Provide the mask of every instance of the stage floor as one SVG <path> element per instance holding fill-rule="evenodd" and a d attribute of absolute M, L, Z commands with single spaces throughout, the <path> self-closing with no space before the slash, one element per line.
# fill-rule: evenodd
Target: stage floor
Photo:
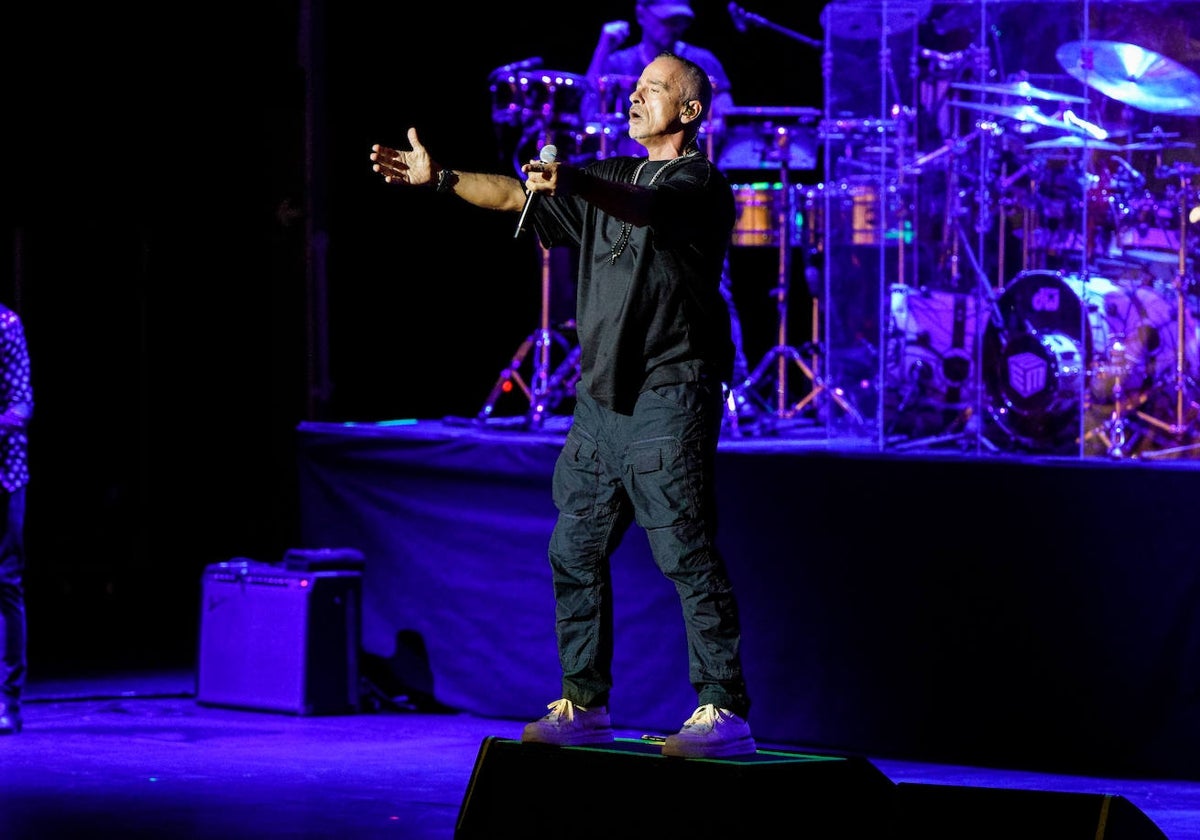
<path fill-rule="evenodd" d="M 404 706 L 404 697 L 356 714 L 314 717 L 205 706 L 195 701 L 195 676 L 188 670 L 55 677 L 30 684 L 23 734 L 0 738 L 0 835 L 9 840 L 41 840 L 48 837 L 170 837 L 179 840 L 257 840 L 280 837 L 430 840 L 451 840 L 484 738 L 518 739 L 522 723 Z M 1023 791 L 1051 815 L 1062 792 L 1123 798 L 1162 831 L 1119 834 L 1126 838 L 1200 840 L 1200 783 L 1155 779 L 1108 778 L 905 761 L 860 755 L 895 783 Z M 546 792 L 545 780 L 530 780 L 523 807 L 532 807 Z M 797 816 L 786 809 L 781 813 L 781 835 Z M 620 737 L 641 738 L 642 730 L 621 730 Z M 1025 836 L 1039 836 L 1036 823 Z"/>

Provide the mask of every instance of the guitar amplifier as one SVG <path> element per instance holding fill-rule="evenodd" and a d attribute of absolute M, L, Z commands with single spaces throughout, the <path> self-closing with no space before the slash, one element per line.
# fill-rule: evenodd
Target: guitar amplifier
<path fill-rule="evenodd" d="M 201 704 L 307 715 L 349 714 L 359 711 L 358 656 L 361 632 L 361 572 L 357 570 L 306 570 L 240 559 L 208 566 L 203 572 L 196 700 Z"/>

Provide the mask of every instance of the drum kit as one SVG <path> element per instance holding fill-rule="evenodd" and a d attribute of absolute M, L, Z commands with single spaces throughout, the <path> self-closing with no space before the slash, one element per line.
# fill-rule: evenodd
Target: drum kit
<path fill-rule="evenodd" d="M 1173 118 L 1200 116 L 1200 75 L 1166 56 L 1130 42 L 1086 40 L 1063 43 L 1053 57 L 1084 94 L 1063 91 L 1026 72 L 998 82 L 971 49 L 950 56 L 928 51 L 943 68 L 964 54 L 975 72 L 937 83 L 946 91 L 932 148 L 922 152 L 918 118 L 908 107 L 894 106 L 877 118 L 806 107 L 736 107 L 701 130 L 708 153 L 731 178 L 738 212 L 732 246 L 778 249 L 778 340 L 750 375 L 746 388 L 775 394 L 768 411 L 787 418 L 827 396 L 855 422 L 863 416 L 824 375 L 843 376 L 842 370 L 819 365 L 821 318 L 809 260 L 832 263 L 840 249 L 877 253 L 884 266 L 883 303 L 861 305 L 885 319 L 880 382 L 885 435 L 926 436 L 916 443 L 962 438 L 966 427 L 988 448 L 1152 458 L 1200 449 L 1200 330 L 1193 271 L 1200 244 L 1192 229 L 1200 220 L 1196 164 L 1188 160 L 1199 138 L 1189 130 L 1108 130 L 1091 119 L 1096 92 L 1130 111 Z M 606 75 L 594 87 L 583 76 L 535 67 L 496 70 L 490 79 L 494 122 L 518 169 L 548 143 L 557 146 L 560 159 L 579 164 L 614 155 L 643 153 L 627 136 L 627 104 L 636 78 Z M 895 0 L 905 26 L 879 24 L 874 0 L 841 0 L 827 22 L 839 38 L 873 38 L 917 24 L 930 10 L 926 0 Z M 539 417 L 567 395 L 577 357 L 549 330 L 544 311 L 542 331 L 529 339 L 537 346 L 563 346 L 558 366 L 537 372 L 527 394 Z M 787 301 L 794 249 L 803 253 L 814 305 L 812 341 L 797 350 L 787 342 Z M 794 365 L 811 385 L 798 402 L 785 380 Z M 844 304 L 826 284 L 822 305 L 835 311 Z M 817 183 L 798 183 L 794 174 L 820 171 Z M 934 421 L 906 422 L 915 412 Z"/>
<path fill-rule="evenodd" d="M 974 125 L 931 153 L 916 155 L 902 173 L 917 178 L 933 170 L 942 171 L 944 248 L 971 247 L 964 225 L 990 246 L 996 278 L 1010 282 L 939 286 L 936 268 L 915 287 L 892 286 L 889 386 L 897 392 L 890 405 L 898 413 L 935 407 L 942 418 L 922 427 L 936 441 L 944 425 L 974 411 L 966 357 L 979 350 L 978 393 L 985 417 L 980 436 L 989 448 L 1032 452 L 1101 454 L 1113 457 L 1166 458 L 1200 449 L 1199 403 L 1200 343 L 1193 271 L 1200 243 L 1190 229 L 1200 220 L 1195 164 L 1182 159 L 1197 143 L 1157 127 L 1147 133 L 1108 131 L 1074 112 L 1088 98 L 1044 88 L 1025 79 L 1004 83 L 951 82 L 950 110 Z M 1062 44 L 1055 56 L 1067 74 L 1129 108 L 1174 117 L 1200 115 L 1200 75 L 1165 57 L 1136 45 L 1111 40 Z M 978 251 L 968 256 L 982 278 L 992 277 Z M 977 312 L 982 316 L 978 347 L 971 338 Z M 1015 249 L 1019 266 L 1014 276 L 1005 266 Z M 975 188 L 954 188 L 959 176 Z M 981 197 L 973 208 L 966 206 L 970 196 Z M 942 256 L 939 266 L 959 264 Z"/>

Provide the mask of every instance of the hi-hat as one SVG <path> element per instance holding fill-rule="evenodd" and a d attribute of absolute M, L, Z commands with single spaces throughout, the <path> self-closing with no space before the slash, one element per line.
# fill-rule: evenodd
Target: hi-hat
<path fill-rule="evenodd" d="M 989 93 L 1060 102 L 1085 103 L 1089 101 L 1086 97 L 1062 93 L 1036 87 L 1024 81 L 1004 84 L 989 84 L 953 83 L 949 86 L 956 89 Z"/>
<path fill-rule="evenodd" d="M 1180 132 L 1164 132 L 1157 126 L 1153 131 L 1145 133 L 1139 133 L 1135 135 L 1138 140 L 1127 144 L 1124 148 L 1130 151 L 1160 151 L 1181 148 L 1195 148 L 1196 144 L 1193 142 L 1180 140 Z"/>
<path fill-rule="evenodd" d="M 1119 102 L 1150 112 L 1200 116 L 1200 76 L 1185 66 L 1169 58 L 1134 44 L 1111 41 L 1075 41 L 1063 44 L 1056 51 L 1056 59 L 1070 75 Z"/>
<path fill-rule="evenodd" d="M 1047 140 L 1039 141 L 1027 144 L 1023 147 L 1027 150 L 1048 149 L 1083 149 L 1088 148 L 1103 151 L 1119 151 L 1126 148 L 1111 142 L 1075 135 L 1069 135 Z"/>
<path fill-rule="evenodd" d="M 1141 141 L 1128 144 L 1121 148 L 1130 151 L 1161 151 L 1170 149 L 1185 148 L 1196 148 L 1195 142 L 1174 140 L 1164 140 L 1162 141 Z"/>

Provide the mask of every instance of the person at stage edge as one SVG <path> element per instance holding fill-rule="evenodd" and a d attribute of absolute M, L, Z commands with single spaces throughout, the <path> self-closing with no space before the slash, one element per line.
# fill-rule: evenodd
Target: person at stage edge
<path fill-rule="evenodd" d="M 636 79 L 645 65 L 663 51 L 694 61 L 707 72 L 714 88 L 712 106 L 705 118 L 709 142 L 700 144 L 714 161 L 719 160 L 724 131 L 724 116 L 734 104 L 731 81 L 722 63 L 712 51 L 681 40 L 696 16 L 688 1 L 636 0 L 635 15 L 641 39 L 626 48 L 622 46 L 629 39 L 632 29 L 628 21 L 616 20 L 605 23 L 585 74 L 589 92 L 582 98 L 582 110 L 588 122 L 603 122 L 610 118 L 604 112 L 608 107 L 625 109 L 627 102 L 611 102 L 601 94 L 613 79 Z M 723 267 L 721 292 L 730 311 L 735 356 L 731 384 L 735 392 L 746 383 L 750 373 L 744 349 L 741 320 L 734 298 L 732 276 L 727 258 Z M 641 151 L 633 146 L 617 153 L 637 154 Z M 621 96 L 625 95 L 620 85 L 616 85 Z"/>
<path fill-rule="evenodd" d="M 699 704 L 680 730 L 664 739 L 664 756 L 707 757 L 752 754 L 757 749 L 747 720 L 750 706 L 741 660 L 741 628 L 737 601 L 716 537 L 716 451 L 722 420 L 724 383 L 732 371 L 731 321 L 717 286 L 737 215 L 732 189 L 722 173 L 697 147 L 697 130 L 712 100 L 712 83 L 700 65 L 665 52 L 645 66 L 631 96 L 628 133 L 644 147 L 647 157 L 615 156 L 583 164 L 531 161 L 520 168 L 525 178 L 452 170 L 433 160 L 412 126 L 406 132 L 411 151 L 372 146 L 373 168 L 387 183 L 434 187 L 479 207 L 520 213 L 529 197 L 531 225 L 544 245 L 575 244 L 580 248 L 577 311 L 581 371 L 572 421 L 552 475 L 552 495 L 558 513 L 549 543 L 562 697 L 548 705 L 549 713 L 524 727 L 522 741 L 564 745 L 606 743 L 614 738 L 609 709 L 613 651 L 611 556 L 634 521 L 646 531 L 655 563 L 677 589 L 685 622 L 690 679 Z"/>
<path fill-rule="evenodd" d="M 0 735 L 18 734 L 22 729 L 21 698 L 27 674 L 26 620 L 23 577 L 25 565 L 24 527 L 26 486 L 29 480 L 27 427 L 33 412 L 29 357 L 23 324 L 18 314 L 0 304 Z"/>

